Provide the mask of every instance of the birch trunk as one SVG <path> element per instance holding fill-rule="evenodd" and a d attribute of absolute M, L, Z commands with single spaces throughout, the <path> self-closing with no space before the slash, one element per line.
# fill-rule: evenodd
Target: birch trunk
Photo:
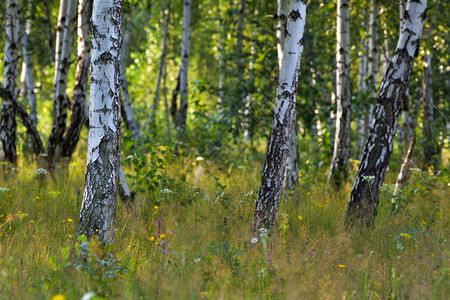
<path fill-rule="evenodd" d="M 32 67 L 31 54 L 30 54 L 28 38 L 31 30 L 31 19 L 26 21 L 25 30 L 22 37 L 22 46 L 23 56 L 22 71 L 25 75 L 24 85 L 20 86 L 24 89 L 24 94 L 28 98 L 28 102 L 30 110 L 30 114 L 29 115 L 32 122 L 35 127 L 37 126 L 37 112 L 36 95 L 34 91 L 34 79 Z"/>
<path fill-rule="evenodd" d="M 255 210 L 253 224 L 253 231 L 256 232 L 262 228 L 277 230 L 277 217 L 284 178 L 284 173 L 289 149 L 289 145 L 295 110 L 296 97 L 301 54 L 303 49 L 303 38 L 306 15 L 306 0 L 291 0 L 287 26 L 287 30 L 285 47 L 285 54 L 283 57 L 277 88 L 275 105 L 271 130 L 262 177 Z"/>
<path fill-rule="evenodd" d="M 359 66 L 359 82 L 358 89 L 361 94 L 365 93 L 367 90 L 367 86 L 366 82 L 367 76 L 367 55 L 368 49 L 365 37 L 363 36 L 361 39 L 361 51 L 359 54 L 360 63 Z M 358 121 L 359 130 L 358 149 L 362 149 L 366 140 L 368 135 L 368 131 L 369 113 L 363 114 Z M 362 22 L 362 26 L 365 32 L 367 29 L 365 20 L 366 16 L 366 12 L 365 10 Z"/>
<path fill-rule="evenodd" d="M 339 188 L 343 180 L 346 180 L 348 176 L 348 164 L 350 148 L 351 103 L 350 86 L 350 28 L 349 24 L 350 18 L 350 0 L 337 0 L 337 49 L 336 53 L 337 67 L 337 87 L 336 91 L 337 101 L 336 129 L 333 155 L 328 180 L 331 183 L 336 187 Z"/>
<path fill-rule="evenodd" d="M 78 5 L 78 20 L 77 33 L 78 39 L 77 62 L 77 66 L 75 78 L 75 84 L 71 108 L 71 113 L 72 111 L 70 122 L 62 142 L 62 157 L 69 159 L 71 158 L 77 146 L 82 128 L 88 118 L 88 106 L 87 83 L 89 72 L 90 59 L 89 56 L 89 26 L 90 0 L 79 0 Z"/>
<path fill-rule="evenodd" d="M 116 225 L 117 187 L 119 173 L 120 161 L 120 52 L 122 36 L 121 28 L 122 16 L 122 0 L 94 0 L 91 22 L 92 30 L 91 72 L 90 87 L 89 130 L 87 167 L 83 200 L 78 229 L 80 233 L 90 238 L 94 235 L 98 236 L 103 245 L 113 243 Z"/>
<path fill-rule="evenodd" d="M 5 15 L 6 21 L 5 34 L 4 65 L 4 91 L 10 95 L 4 98 L 1 105 L 0 130 L 1 152 L 1 160 L 16 164 L 17 159 L 16 146 L 16 133 L 17 129 L 15 103 L 17 101 L 18 93 L 17 81 L 18 79 L 18 58 L 19 36 L 18 32 L 19 28 L 19 0 L 6 0 L 6 11 Z"/>
<path fill-rule="evenodd" d="M 180 81 L 180 105 L 178 113 L 177 124 L 177 128 L 180 135 L 183 135 L 186 128 L 186 122 L 188 102 L 188 73 L 190 50 L 190 27 L 191 23 L 192 1 L 194 0 L 184 0 L 183 5 L 183 23 L 182 46 L 181 54 Z"/>
<path fill-rule="evenodd" d="M 423 88 L 423 116 L 422 120 L 423 124 L 423 134 L 424 140 L 423 151 L 425 160 L 424 162 L 426 167 L 432 166 L 436 166 L 437 162 L 436 157 L 438 153 L 437 148 L 435 137 L 433 130 L 433 97 L 432 80 L 431 57 L 430 53 L 429 54 L 424 55 L 424 65 Z"/>
<path fill-rule="evenodd" d="M 408 1 L 406 9 L 409 17 L 404 20 L 401 34 L 395 52 L 381 84 L 374 115 L 374 120 L 371 127 L 368 140 L 364 148 L 362 157 L 348 204 L 346 212 L 345 224 L 348 228 L 355 225 L 372 226 L 377 214 L 380 188 L 385 176 L 393 147 L 396 127 L 402 106 L 402 101 L 408 85 L 413 64 L 414 58 L 418 54 L 424 19 L 426 15 L 426 0 Z"/>
<path fill-rule="evenodd" d="M 221 0 L 218 0 L 217 16 L 218 22 L 219 44 L 218 53 L 219 51 L 219 79 L 218 86 L 219 92 L 218 90 L 219 97 L 218 101 L 219 107 L 219 114 L 221 114 L 223 110 L 223 96 L 224 74 L 225 59 L 224 54 L 224 37 L 222 27 L 222 20 L 220 6 L 221 8 L 220 1 Z"/>
<path fill-rule="evenodd" d="M 284 53 L 284 47 L 286 36 L 286 27 L 288 8 L 288 0 L 277 0 L 277 24 L 276 31 L 277 41 L 277 45 L 278 61 L 279 67 L 281 70 L 281 64 Z"/>
<path fill-rule="evenodd" d="M 402 124 L 401 128 L 399 125 L 398 130 L 399 139 L 406 147 L 410 142 L 412 136 L 411 129 L 410 107 L 409 102 L 410 102 L 409 97 L 409 89 L 406 89 L 405 95 L 403 99 L 403 103 L 401 115 Z M 400 0 L 399 6 L 400 32 L 401 34 L 401 27 L 404 20 L 405 10 L 405 1 Z"/>
<path fill-rule="evenodd" d="M 65 14 L 63 14 L 58 23 L 58 30 L 55 60 L 54 96 L 53 99 L 52 130 L 48 142 L 48 158 L 52 168 L 60 155 L 62 139 L 66 129 L 67 113 L 70 103 L 66 93 L 68 72 L 71 62 L 70 60 L 72 44 L 72 39 L 74 28 L 73 24 L 76 8 L 76 0 L 66 0 L 67 2 L 64 8 L 63 1 L 61 2 L 60 15 L 62 9 L 65 8 Z M 62 34 L 62 40 L 58 42 L 58 37 L 60 40 Z M 62 32 L 60 26 L 64 26 Z"/>
<path fill-rule="evenodd" d="M 126 66 L 128 58 L 128 50 L 131 36 L 130 36 L 132 16 L 133 16 L 133 8 L 129 15 L 124 32 L 124 34 L 121 51 L 121 61 L 120 70 L 122 95 L 122 99 L 121 112 L 126 126 L 132 133 L 133 138 L 139 141 L 142 137 L 140 125 L 137 121 L 132 107 L 132 103 L 131 98 L 128 87 L 128 83 L 126 75 Z"/>
<path fill-rule="evenodd" d="M 161 81 L 165 67 L 167 54 L 167 49 L 168 29 L 170 21 L 171 6 L 171 2 L 172 1 L 168 0 L 167 9 L 167 14 L 165 11 L 163 30 L 163 35 L 162 39 L 160 65 L 159 64 L 158 74 L 155 91 L 153 107 L 152 108 L 152 114 L 155 115 L 159 105 L 160 97 L 160 91 Z"/>
<path fill-rule="evenodd" d="M 400 170 L 395 186 L 393 194 L 393 198 L 391 199 L 391 203 L 393 204 L 395 209 L 397 208 L 397 204 L 396 197 L 395 197 L 399 192 L 401 190 L 404 188 L 406 181 L 409 175 L 409 170 L 412 165 L 412 155 L 416 140 L 415 137 L 412 137 L 407 153 L 405 157 L 401 166 Z"/>

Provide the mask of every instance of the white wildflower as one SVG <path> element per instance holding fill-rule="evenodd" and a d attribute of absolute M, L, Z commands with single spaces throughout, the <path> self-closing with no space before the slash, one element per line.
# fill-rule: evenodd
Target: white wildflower
<path fill-rule="evenodd" d="M 164 194 L 168 194 L 175 193 L 169 189 L 162 189 L 160 192 Z"/>
<path fill-rule="evenodd" d="M 198 258 L 194 259 L 193 263 L 196 263 L 201 261 L 201 258 L 200 257 L 196 257 Z"/>
<path fill-rule="evenodd" d="M 3 192 L 10 191 L 10 188 L 4 187 L 0 187 L 0 191 Z"/>
<path fill-rule="evenodd" d="M 38 175 L 45 175 L 49 172 L 45 169 L 43 168 L 39 168 L 33 172 L 36 173 Z"/>
<path fill-rule="evenodd" d="M 253 243 L 254 244 L 258 242 L 258 238 L 256 237 L 255 237 L 251 239 L 251 243 Z"/>

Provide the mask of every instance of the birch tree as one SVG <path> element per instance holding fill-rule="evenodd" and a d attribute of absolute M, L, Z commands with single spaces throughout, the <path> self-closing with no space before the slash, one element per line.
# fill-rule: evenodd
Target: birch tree
<path fill-rule="evenodd" d="M 337 104 L 336 125 L 334 149 L 328 180 L 331 183 L 338 188 L 348 176 L 348 164 L 350 148 L 351 117 L 350 72 L 350 0 L 337 0 L 337 43 L 336 54 L 337 66 L 336 79 L 337 85 L 336 92 Z"/>
<path fill-rule="evenodd" d="M 437 165 L 436 157 L 438 153 L 437 146 L 433 129 L 434 118 L 433 113 L 433 99 L 432 78 L 431 59 L 431 55 L 427 52 L 424 56 L 423 61 L 424 73 L 422 85 L 423 93 L 423 118 L 422 116 L 423 129 L 424 145 L 423 143 L 424 162 L 426 167 L 433 166 Z"/>
<path fill-rule="evenodd" d="M 30 117 L 32 122 L 34 126 L 37 126 L 37 112 L 36 95 L 34 91 L 35 86 L 34 85 L 33 67 L 31 57 L 31 52 L 29 48 L 29 36 L 31 29 L 31 18 L 28 16 L 22 36 L 22 50 L 23 54 L 22 73 L 21 87 L 24 94 L 28 100 L 28 102 L 30 109 Z M 31 5 L 29 5 L 29 9 L 31 9 Z"/>
<path fill-rule="evenodd" d="M 186 127 L 186 122 L 188 102 L 188 70 L 189 66 L 190 46 L 190 40 L 191 36 L 190 31 L 192 8 L 192 4 L 193 0 L 184 0 L 183 5 L 183 20 L 182 39 L 181 60 L 181 64 L 179 76 L 180 90 L 180 104 L 178 112 L 177 121 L 176 125 L 180 135 L 184 134 Z"/>
<path fill-rule="evenodd" d="M 367 86 L 366 82 L 367 76 L 367 53 L 368 48 L 365 36 L 363 35 L 361 39 L 361 50 L 359 53 L 359 78 L 358 91 L 361 93 L 365 93 L 367 90 Z M 369 113 L 365 113 L 358 121 L 359 131 L 358 148 L 362 149 L 366 140 L 368 132 Z M 364 11 L 362 22 L 362 27 L 365 32 L 367 28 L 365 18 L 366 20 L 366 11 Z"/>
<path fill-rule="evenodd" d="M 68 72 L 71 62 L 70 58 L 72 46 L 72 40 L 74 28 L 73 24 L 76 8 L 76 0 L 62 0 L 60 8 L 60 17 L 58 21 L 58 28 L 56 42 L 54 87 L 52 122 L 52 130 L 48 142 L 48 157 L 52 167 L 60 155 L 62 139 L 66 129 L 67 113 L 70 102 L 66 93 Z"/>
<path fill-rule="evenodd" d="M 403 98 L 409 83 L 414 58 L 418 55 L 423 25 L 426 14 L 427 0 L 416 0 L 407 2 L 406 12 L 409 17 L 404 19 L 402 30 L 394 55 L 385 74 L 381 84 L 374 113 L 374 120 L 370 130 L 368 139 L 364 147 L 360 165 L 355 180 L 346 211 L 345 224 L 349 228 L 355 225 L 372 226 L 377 214 L 380 188 L 385 176 L 393 147 L 396 127 L 401 110 Z"/>
<path fill-rule="evenodd" d="M 70 159 L 75 150 L 80 137 L 81 130 L 88 118 L 88 104 L 87 85 L 90 61 L 89 54 L 90 49 L 89 42 L 89 26 L 90 4 L 90 0 L 79 0 L 78 5 L 78 17 L 77 34 L 78 38 L 77 45 L 77 65 L 75 79 L 75 84 L 71 108 L 72 113 L 69 125 L 63 139 L 62 146 L 62 158 Z"/>
<path fill-rule="evenodd" d="M 171 2 L 172 1 L 168 0 L 167 8 L 164 12 L 164 18 L 163 33 L 161 49 L 161 55 L 156 85 L 153 105 L 152 109 L 152 113 L 155 114 L 157 110 L 159 104 L 160 96 L 160 92 L 161 82 L 166 65 L 167 50 L 168 30 L 169 25 L 170 21 L 171 6 Z"/>
<path fill-rule="evenodd" d="M 90 238 L 94 235 L 98 236 L 103 245 L 112 243 L 114 239 L 116 223 L 117 187 L 120 159 L 120 50 L 122 39 L 121 23 L 122 19 L 122 0 L 94 0 L 91 22 L 92 31 L 90 94 L 88 152 L 85 186 L 78 229 L 80 233 Z"/>
<path fill-rule="evenodd" d="M 262 177 L 255 210 L 253 224 L 253 231 L 256 232 L 261 228 L 272 229 L 276 230 L 277 222 L 277 217 L 284 178 L 284 173 L 289 149 L 290 133 L 293 123 L 301 55 L 303 48 L 303 37 L 306 18 L 306 0 L 291 0 L 286 31 L 285 54 L 283 58 L 277 87 L 275 104 L 271 130 Z"/>
<path fill-rule="evenodd" d="M 16 164 L 17 159 L 16 146 L 16 130 L 17 132 L 16 115 L 15 102 L 17 101 L 18 93 L 17 81 L 18 75 L 18 52 L 17 50 L 19 46 L 19 0 L 6 0 L 6 10 L 5 17 L 6 21 L 5 32 L 4 67 L 4 91 L 9 95 L 4 97 L 1 105 L 0 128 L 0 136 L 2 156 L 1 160 Z"/>
<path fill-rule="evenodd" d="M 132 133 L 133 139 L 140 140 L 142 137 L 141 130 L 140 126 L 135 117 L 134 110 L 133 112 L 131 97 L 129 91 L 128 85 L 128 81 L 126 75 L 126 65 L 128 58 L 128 50 L 130 42 L 131 36 L 131 28 L 132 24 L 133 8 L 132 8 L 129 14 L 129 18 L 127 20 L 124 32 L 124 35 L 121 50 L 121 63 L 120 68 L 122 97 L 121 108 L 121 112 L 126 126 Z"/>
<path fill-rule="evenodd" d="M 296 112 L 294 109 L 293 125 L 290 133 L 291 137 L 289 146 L 289 150 L 285 172 L 284 184 L 286 188 L 290 190 L 297 186 L 299 177 L 298 175 L 299 171 L 299 159 L 298 128 L 296 119 Z M 281 65 L 283 57 L 285 51 L 286 29 L 288 9 L 288 0 L 277 0 L 277 29 L 276 33 L 277 37 L 277 48 L 279 68 L 281 69 Z"/>

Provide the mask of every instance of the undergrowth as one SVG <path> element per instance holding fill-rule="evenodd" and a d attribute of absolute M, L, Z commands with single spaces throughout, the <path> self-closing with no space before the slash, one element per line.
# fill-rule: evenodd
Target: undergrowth
<path fill-rule="evenodd" d="M 252 236 L 250 229 L 260 176 L 261 159 L 248 160 L 242 155 L 225 164 L 200 156 L 173 157 L 167 148 L 156 148 L 146 154 L 129 154 L 125 161 L 130 184 L 138 193 L 139 211 L 128 213 L 119 202 L 115 244 L 102 250 L 95 241 L 87 242 L 84 237 L 77 237 L 76 231 L 84 183 L 84 164 L 79 161 L 52 175 L 31 165 L 13 170 L 4 167 L 0 177 L 0 299 L 50 299 L 56 296 L 69 299 L 89 299 L 210 298 L 264 299 L 275 298 L 304 299 L 444 299 L 450 296 L 449 197 L 449 177 L 445 170 L 413 170 L 407 186 L 397 198 L 398 206 L 394 210 L 391 204 L 393 182 L 397 172 L 391 169 L 381 195 L 379 212 L 374 229 L 359 229 L 347 233 L 343 227 L 343 218 L 351 186 L 350 182 L 338 193 L 326 185 L 327 164 L 314 162 L 303 156 L 298 190 L 283 195 L 280 209 L 278 231 L 271 240 L 263 232 L 258 236 Z M 352 177 L 356 171 L 356 161 L 351 167 Z"/>

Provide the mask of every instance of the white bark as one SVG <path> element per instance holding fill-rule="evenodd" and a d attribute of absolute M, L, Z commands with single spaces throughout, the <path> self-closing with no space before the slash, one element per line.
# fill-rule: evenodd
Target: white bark
<path fill-rule="evenodd" d="M 16 146 L 16 130 L 17 132 L 15 102 L 17 101 L 18 95 L 18 89 L 17 85 L 18 75 L 18 56 L 19 36 L 18 32 L 19 28 L 19 0 L 7 0 L 5 17 L 6 21 L 5 34 L 5 45 L 3 63 L 4 61 L 4 91 L 9 94 L 4 97 L 1 106 L 0 135 L 1 147 L 1 160 L 16 163 L 17 159 Z"/>
<path fill-rule="evenodd" d="M 253 226 L 253 231 L 256 232 L 261 228 L 265 228 L 271 230 L 275 230 L 277 225 L 277 217 L 280 199 L 283 185 L 286 162 L 289 150 L 289 145 L 294 116 L 301 54 L 303 49 L 303 37 L 306 18 L 306 0 L 291 0 L 287 28 L 285 55 L 283 57 L 277 88 L 273 118 L 270 137 L 259 191 L 254 215 Z"/>
<path fill-rule="evenodd" d="M 90 0 L 79 0 L 78 7 L 78 17 L 77 34 L 78 38 L 77 49 L 77 66 L 75 78 L 75 84 L 71 109 L 72 112 L 70 122 L 62 142 L 62 157 L 70 159 L 76 148 L 82 128 L 88 118 L 88 104 L 87 85 L 90 62 L 89 51 L 89 24 Z"/>
<path fill-rule="evenodd" d="M 28 102 L 30 110 L 30 118 L 34 126 L 37 126 L 37 112 L 36 95 L 34 91 L 34 78 L 33 74 L 31 56 L 29 48 L 28 38 L 31 30 L 31 19 L 26 21 L 25 30 L 23 33 L 22 40 L 23 61 L 22 66 L 22 74 L 24 74 L 24 80 L 22 83 L 21 87 L 24 91 L 24 95 L 28 98 Z"/>
<path fill-rule="evenodd" d="M 284 53 L 284 49 L 286 29 L 287 18 L 288 8 L 288 0 L 277 0 L 277 24 L 276 31 L 277 41 L 277 45 L 278 61 L 279 67 L 281 70 L 281 64 Z"/>
<path fill-rule="evenodd" d="M 188 71 L 189 65 L 190 47 L 190 43 L 191 35 L 190 30 L 192 10 L 192 4 L 193 0 L 184 0 L 183 5 L 183 24 L 181 57 L 180 78 L 179 76 L 180 84 L 180 105 L 178 113 L 177 124 L 177 128 L 180 134 L 183 134 L 186 128 L 186 122 L 188 102 Z"/>
<path fill-rule="evenodd" d="M 334 148 L 332 161 L 330 167 L 328 181 L 338 188 L 348 176 L 348 163 L 350 151 L 351 113 L 350 75 L 350 0 L 337 0 L 337 47 L 336 51 L 337 69 L 337 86 L 336 91 L 337 103 L 336 128 Z"/>
<path fill-rule="evenodd" d="M 90 95 L 88 153 L 84 195 L 80 214 L 79 233 L 85 235 L 89 238 L 97 234 L 104 245 L 114 242 L 116 222 L 117 189 L 120 161 L 120 59 L 120 51 L 122 36 L 121 28 L 122 16 L 122 0 L 94 0 L 92 16 L 92 37 Z"/>
<path fill-rule="evenodd" d="M 370 130 L 369 137 L 363 151 L 361 161 L 347 207 L 345 223 L 348 228 L 355 225 L 373 226 L 379 203 L 379 194 L 389 163 L 391 153 L 393 149 L 396 127 L 402 106 L 403 98 L 409 83 L 414 57 L 418 54 L 427 4 L 427 0 L 408 1 L 406 9 L 409 17 L 404 19 L 401 34 L 393 57 L 381 83 L 374 115 L 374 119 Z"/>
<path fill-rule="evenodd" d="M 54 95 L 53 100 L 52 129 L 48 143 L 48 153 L 51 166 L 57 161 L 60 155 L 61 145 L 64 133 L 66 129 L 67 113 L 70 103 L 66 93 L 68 72 L 71 62 L 72 36 L 73 38 L 75 15 L 77 4 L 77 0 L 65 0 L 68 2 L 64 4 L 62 3 L 66 1 L 61 1 L 60 14 L 60 19 L 58 22 L 58 28 L 56 49 L 55 62 Z M 65 9 L 65 14 L 61 15 L 62 9 Z"/>

